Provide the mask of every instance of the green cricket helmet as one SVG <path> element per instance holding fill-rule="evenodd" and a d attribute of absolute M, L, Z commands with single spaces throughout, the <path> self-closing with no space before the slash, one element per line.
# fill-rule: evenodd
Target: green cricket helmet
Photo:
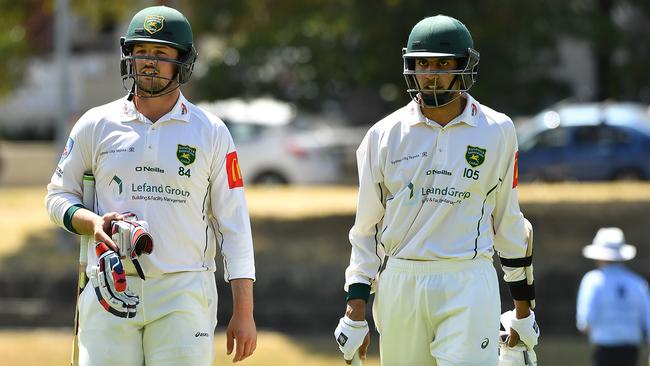
<path fill-rule="evenodd" d="M 128 27 L 126 35 L 120 39 L 122 55 L 121 60 L 121 73 L 124 86 L 133 93 L 136 88 L 136 79 L 139 75 L 134 65 L 135 59 L 152 59 L 156 61 L 170 62 L 178 66 L 176 75 L 172 80 L 156 76 L 156 78 L 168 80 L 165 93 L 141 95 L 145 97 L 159 96 L 171 92 L 181 84 L 188 82 L 192 73 L 197 54 L 193 40 L 193 35 L 190 23 L 184 15 L 175 9 L 164 6 L 152 6 L 144 9 L 135 14 Z M 132 53 L 134 45 L 141 43 L 152 43 L 165 45 L 179 50 L 179 56 L 177 60 L 172 60 L 149 56 L 134 56 Z M 127 87 L 125 80 L 130 79 L 134 82 L 131 87 Z M 173 83 L 178 84 L 170 89 Z"/>
<path fill-rule="evenodd" d="M 438 15 L 423 19 L 414 26 L 408 38 L 407 47 L 403 48 L 404 74 L 407 86 L 407 91 L 413 100 L 417 101 L 427 107 L 441 107 L 460 97 L 461 93 L 469 90 L 476 81 L 480 56 L 478 52 L 473 48 L 473 41 L 470 33 L 466 26 L 457 19 L 442 15 Z M 423 58 L 453 58 L 458 59 L 458 70 L 415 70 L 416 60 Z M 424 89 L 418 82 L 416 75 L 439 75 L 442 74 L 453 74 L 454 78 L 448 87 L 444 89 Z"/>

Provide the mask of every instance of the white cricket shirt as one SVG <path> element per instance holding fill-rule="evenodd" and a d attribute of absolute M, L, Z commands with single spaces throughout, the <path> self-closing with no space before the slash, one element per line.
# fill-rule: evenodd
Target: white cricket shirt
<path fill-rule="evenodd" d="M 360 183 L 356 221 L 349 234 L 352 249 L 350 263 L 346 271 L 346 291 L 352 283 L 373 284 L 384 256 L 415 260 L 467 260 L 479 257 L 492 257 L 495 247 L 502 258 L 520 258 L 526 256 L 526 239 L 524 219 L 519 207 L 516 186 L 517 142 L 513 123 L 507 116 L 481 105 L 468 94 L 463 94 L 467 101 L 463 113 L 443 127 L 423 116 L 417 103 L 412 102 L 375 124 L 368 132 L 357 150 L 357 157 Z M 506 282 L 525 279 L 524 269 L 504 267 Z"/>
<path fill-rule="evenodd" d="M 63 227 L 64 215 L 73 204 L 81 204 L 83 172 L 90 171 L 94 173 L 96 184 L 95 212 L 100 215 L 113 211 L 121 213 L 131 210 L 141 220 L 147 221 L 154 240 L 153 254 L 139 257 L 146 276 L 159 276 L 166 273 L 189 271 L 216 271 L 215 256 L 218 247 L 224 257 L 224 272 L 226 280 L 241 278 L 255 279 L 254 258 L 249 216 L 234 144 L 227 128 L 219 118 L 188 102 L 182 94 L 173 109 L 154 124 L 136 110 L 134 104 L 124 98 L 90 110 L 81 117 L 72 130 L 66 147 L 48 187 L 46 206 L 52 221 Z M 88 268 L 98 263 L 93 247 L 89 244 L 88 257 Z"/>

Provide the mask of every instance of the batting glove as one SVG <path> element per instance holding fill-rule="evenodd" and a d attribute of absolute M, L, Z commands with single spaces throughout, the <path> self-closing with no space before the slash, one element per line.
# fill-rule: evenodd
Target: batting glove
<path fill-rule="evenodd" d="M 139 303 L 139 297 L 130 291 L 127 287 L 126 276 L 120 260 L 119 256 L 104 243 L 101 242 L 96 245 L 96 252 L 99 259 L 99 265 L 91 269 L 90 276 L 98 301 L 105 310 L 116 316 L 126 318 L 133 318 L 136 314 L 136 307 Z"/>
<path fill-rule="evenodd" d="M 537 360 L 535 352 L 531 349 L 529 350 L 522 342 L 514 347 L 508 347 L 505 342 L 500 342 L 499 347 L 499 353 L 498 366 L 537 366 Z"/>
<path fill-rule="evenodd" d="M 367 320 L 359 321 L 351 320 L 347 315 L 340 319 L 339 323 L 334 333 L 335 338 L 343 355 L 345 360 L 348 361 L 352 360 L 359 347 L 360 347 L 369 331 Z"/>
<path fill-rule="evenodd" d="M 537 345 L 540 332 L 539 328 L 535 320 L 535 313 L 530 309 L 530 314 L 526 318 L 520 319 L 516 319 L 515 310 L 512 310 L 501 314 L 501 322 L 506 330 L 513 329 L 519 334 L 520 341 L 531 351 L 535 345 Z"/>
<path fill-rule="evenodd" d="M 111 226 L 112 239 L 118 247 L 120 256 L 130 258 L 140 278 L 144 280 L 145 276 L 144 271 L 138 260 L 139 255 L 150 254 L 153 250 L 153 239 L 148 230 L 148 225 L 146 221 L 138 221 L 135 214 L 127 212 L 123 220 L 116 220 L 112 221 Z"/>

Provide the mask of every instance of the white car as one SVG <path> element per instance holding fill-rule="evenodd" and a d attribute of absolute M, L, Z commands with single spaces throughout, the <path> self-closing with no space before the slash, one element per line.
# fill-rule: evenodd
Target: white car
<path fill-rule="evenodd" d="M 236 144 L 238 156 L 245 182 L 255 184 L 331 184 L 344 182 L 344 160 L 349 154 L 350 147 L 358 145 L 363 135 L 350 139 L 351 134 L 345 133 L 346 138 L 341 138 L 340 128 L 332 128 L 333 123 L 340 125 L 340 121 L 330 118 L 302 115 L 298 115 L 295 109 L 289 104 L 270 99 L 257 99 L 249 102 L 238 99 L 232 99 L 210 103 L 199 103 L 198 105 L 220 117 L 226 123 Z"/>

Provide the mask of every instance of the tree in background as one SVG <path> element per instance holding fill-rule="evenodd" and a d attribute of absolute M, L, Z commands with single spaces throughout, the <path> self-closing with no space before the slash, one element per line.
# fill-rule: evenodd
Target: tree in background
<path fill-rule="evenodd" d="M 498 0 L 435 2 L 424 0 L 267 0 L 105 1 L 71 0 L 71 9 L 98 32 L 110 32 L 139 7 L 161 3 L 177 7 L 190 17 L 199 43 L 199 62 L 188 91 L 196 99 L 208 100 L 266 95 L 293 102 L 300 107 L 317 111 L 340 110 L 354 123 L 369 123 L 408 101 L 402 74 L 401 48 L 405 45 L 410 28 L 423 17 L 443 13 L 459 18 L 470 28 L 481 56 L 479 80 L 472 92 L 479 100 L 511 115 L 531 113 L 549 105 L 576 95 L 576 85 L 557 73 L 558 65 L 568 62 L 582 67 L 592 65 L 596 82 L 593 88 L 585 81 L 587 99 L 597 100 L 610 99 L 650 101 L 650 15 L 650 3 L 646 0 L 544 0 L 536 1 Z M 10 92 L 20 81 L 26 57 L 52 52 L 52 17 L 55 0 L 1 1 L 0 65 L 5 71 L 0 78 L 0 95 Z M 588 45 L 593 56 L 582 59 L 563 60 L 558 45 L 564 39 L 576 39 Z M 117 50 L 116 42 L 104 46 Z"/>

